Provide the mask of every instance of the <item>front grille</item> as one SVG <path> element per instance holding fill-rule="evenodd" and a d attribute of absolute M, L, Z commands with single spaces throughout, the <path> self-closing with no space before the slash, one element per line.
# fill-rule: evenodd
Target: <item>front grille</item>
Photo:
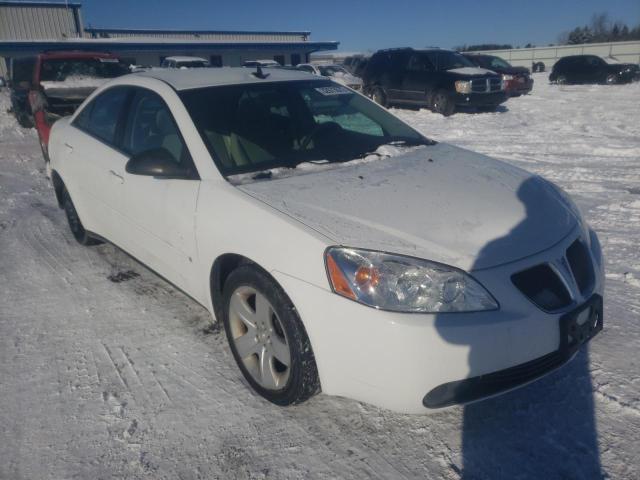
<path fill-rule="evenodd" d="M 565 286 L 556 273 L 548 264 L 541 264 L 515 274 L 512 277 L 512 281 L 519 290 L 528 297 L 531 301 L 544 310 L 551 311 L 560 309 L 571 304 L 571 297 Z"/>
<path fill-rule="evenodd" d="M 492 92 L 496 92 L 501 90 L 502 88 L 502 80 L 499 78 L 495 77 L 491 77 L 489 80 L 489 91 Z"/>
<path fill-rule="evenodd" d="M 566 250 L 566 257 L 571 269 L 578 288 L 583 295 L 587 294 L 592 286 L 594 279 L 594 271 L 590 256 L 587 248 L 582 241 L 577 240 Z"/>
<path fill-rule="evenodd" d="M 591 293 L 595 280 L 594 268 L 588 248 L 579 238 L 566 249 L 565 258 L 558 260 L 554 269 L 547 263 L 537 265 L 512 275 L 511 279 L 515 286 L 536 305 L 546 311 L 554 311 L 567 307 L 573 303 L 573 297 L 567 289 L 568 285 L 576 293 L 575 298 L 578 292 L 584 297 Z M 563 279 L 558 275 L 562 272 Z"/>
<path fill-rule="evenodd" d="M 482 93 L 497 92 L 502 90 L 502 80 L 498 77 L 489 77 L 491 78 L 474 79 L 471 81 L 473 93 Z"/>

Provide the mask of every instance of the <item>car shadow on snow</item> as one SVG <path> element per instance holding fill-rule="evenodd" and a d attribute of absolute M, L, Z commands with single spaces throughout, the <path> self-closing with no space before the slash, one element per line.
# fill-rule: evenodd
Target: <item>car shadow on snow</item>
<path fill-rule="evenodd" d="M 597 479 L 606 476 L 601 470 L 588 351 L 584 345 L 573 360 L 558 370 L 520 389 L 463 407 L 463 418 L 461 448 L 462 478 L 466 480 L 514 478 L 575 479 Z M 524 231 L 530 231 L 535 219 L 547 214 L 537 200 L 536 189 L 541 188 L 531 178 L 521 184 L 518 190 L 518 197 L 525 206 L 526 212 L 525 218 L 511 229 L 509 233 L 486 244 L 478 256 L 478 260 L 508 247 Z M 452 317 L 445 314 L 436 317 L 436 326 L 441 336 L 449 342 L 464 345 L 463 337 L 451 327 Z M 493 353 L 481 348 L 470 346 L 468 361 L 471 368 Z"/>

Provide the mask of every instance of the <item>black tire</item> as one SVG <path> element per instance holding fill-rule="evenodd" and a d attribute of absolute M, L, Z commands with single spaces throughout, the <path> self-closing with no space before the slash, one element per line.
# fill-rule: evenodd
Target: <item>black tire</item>
<path fill-rule="evenodd" d="M 375 87 L 372 91 L 372 100 L 376 103 L 384 107 L 388 107 L 388 98 L 383 88 L 379 87 Z"/>
<path fill-rule="evenodd" d="M 81 245 L 88 246 L 101 243 L 100 241 L 90 236 L 84 227 L 81 221 L 69 194 L 65 187 L 62 193 L 62 206 L 66 214 L 69 226 L 70 229 L 74 237 Z"/>
<path fill-rule="evenodd" d="M 563 75 L 558 75 L 556 78 L 555 83 L 559 85 L 565 85 L 568 83 L 567 78 Z"/>
<path fill-rule="evenodd" d="M 238 366 L 246 380 L 256 392 L 267 400 L 277 405 L 284 406 L 300 403 L 305 401 L 320 391 L 320 383 L 314 356 L 308 336 L 293 304 L 281 287 L 265 272 L 253 265 L 244 265 L 239 267 L 231 273 L 224 284 L 222 318 L 230 348 Z M 231 298 L 236 290 L 243 287 L 250 287 L 265 297 L 272 306 L 286 337 L 291 359 L 288 378 L 284 387 L 277 390 L 267 389 L 258 384 L 247 369 L 239 355 L 233 337 L 229 317 Z"/>
<path fill-rule="evenodd" d="M 608 85 L 614 85 L 620 82 L 618 78 L 617 75 L 613 74 L 608 74 L 605 79 L 605 83 Z"/>
<path fill-rule="evenodd" d="M 444 116 L 448 116 L 452 115 L 455 111 L 455 105 L 449 93 L 444 90 L 439 90 L 432 94 L 431 101 L 431 108 L 435 113 L 439 113 Z"/>

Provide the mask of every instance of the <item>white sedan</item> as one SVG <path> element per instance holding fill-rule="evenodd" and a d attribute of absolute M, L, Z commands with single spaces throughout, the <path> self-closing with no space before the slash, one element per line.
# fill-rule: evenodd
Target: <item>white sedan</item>
<path fill-rule="evenodd" d="M 268 400 L 282 406 L 304 401 L 319 391 L 344 396 L 402 412 L 422 412 L 488 397 L 521 386 L 563 365 L 602 328 L 603 261 L 598 240 L 567 195 L 544 179 L 491 158 L 430 140 L 365 97 L 327 79 L 293 71 L 227 68 L 215 70 L 156 70 L 119 77 L 95 91 L 72 116 L 54 124 L 49 147 L 53 187 L 75 238 L 84 245 L 109 240 L 204 305 L 224 325 L 231 350 L 250 386 Z"/>

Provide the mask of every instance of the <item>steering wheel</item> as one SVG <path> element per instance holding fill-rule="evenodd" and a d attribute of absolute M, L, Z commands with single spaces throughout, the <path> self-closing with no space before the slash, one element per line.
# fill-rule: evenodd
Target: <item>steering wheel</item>
<path fill-rule="evenodd" d="M 342 131 L 342 127 L 337 123 L 332 121 L 318 124 L 312 131 L 301 140 L 300 145 L 300 150 L 306 150 L 311 141 L 321 133 L 326 133 Z"/>

